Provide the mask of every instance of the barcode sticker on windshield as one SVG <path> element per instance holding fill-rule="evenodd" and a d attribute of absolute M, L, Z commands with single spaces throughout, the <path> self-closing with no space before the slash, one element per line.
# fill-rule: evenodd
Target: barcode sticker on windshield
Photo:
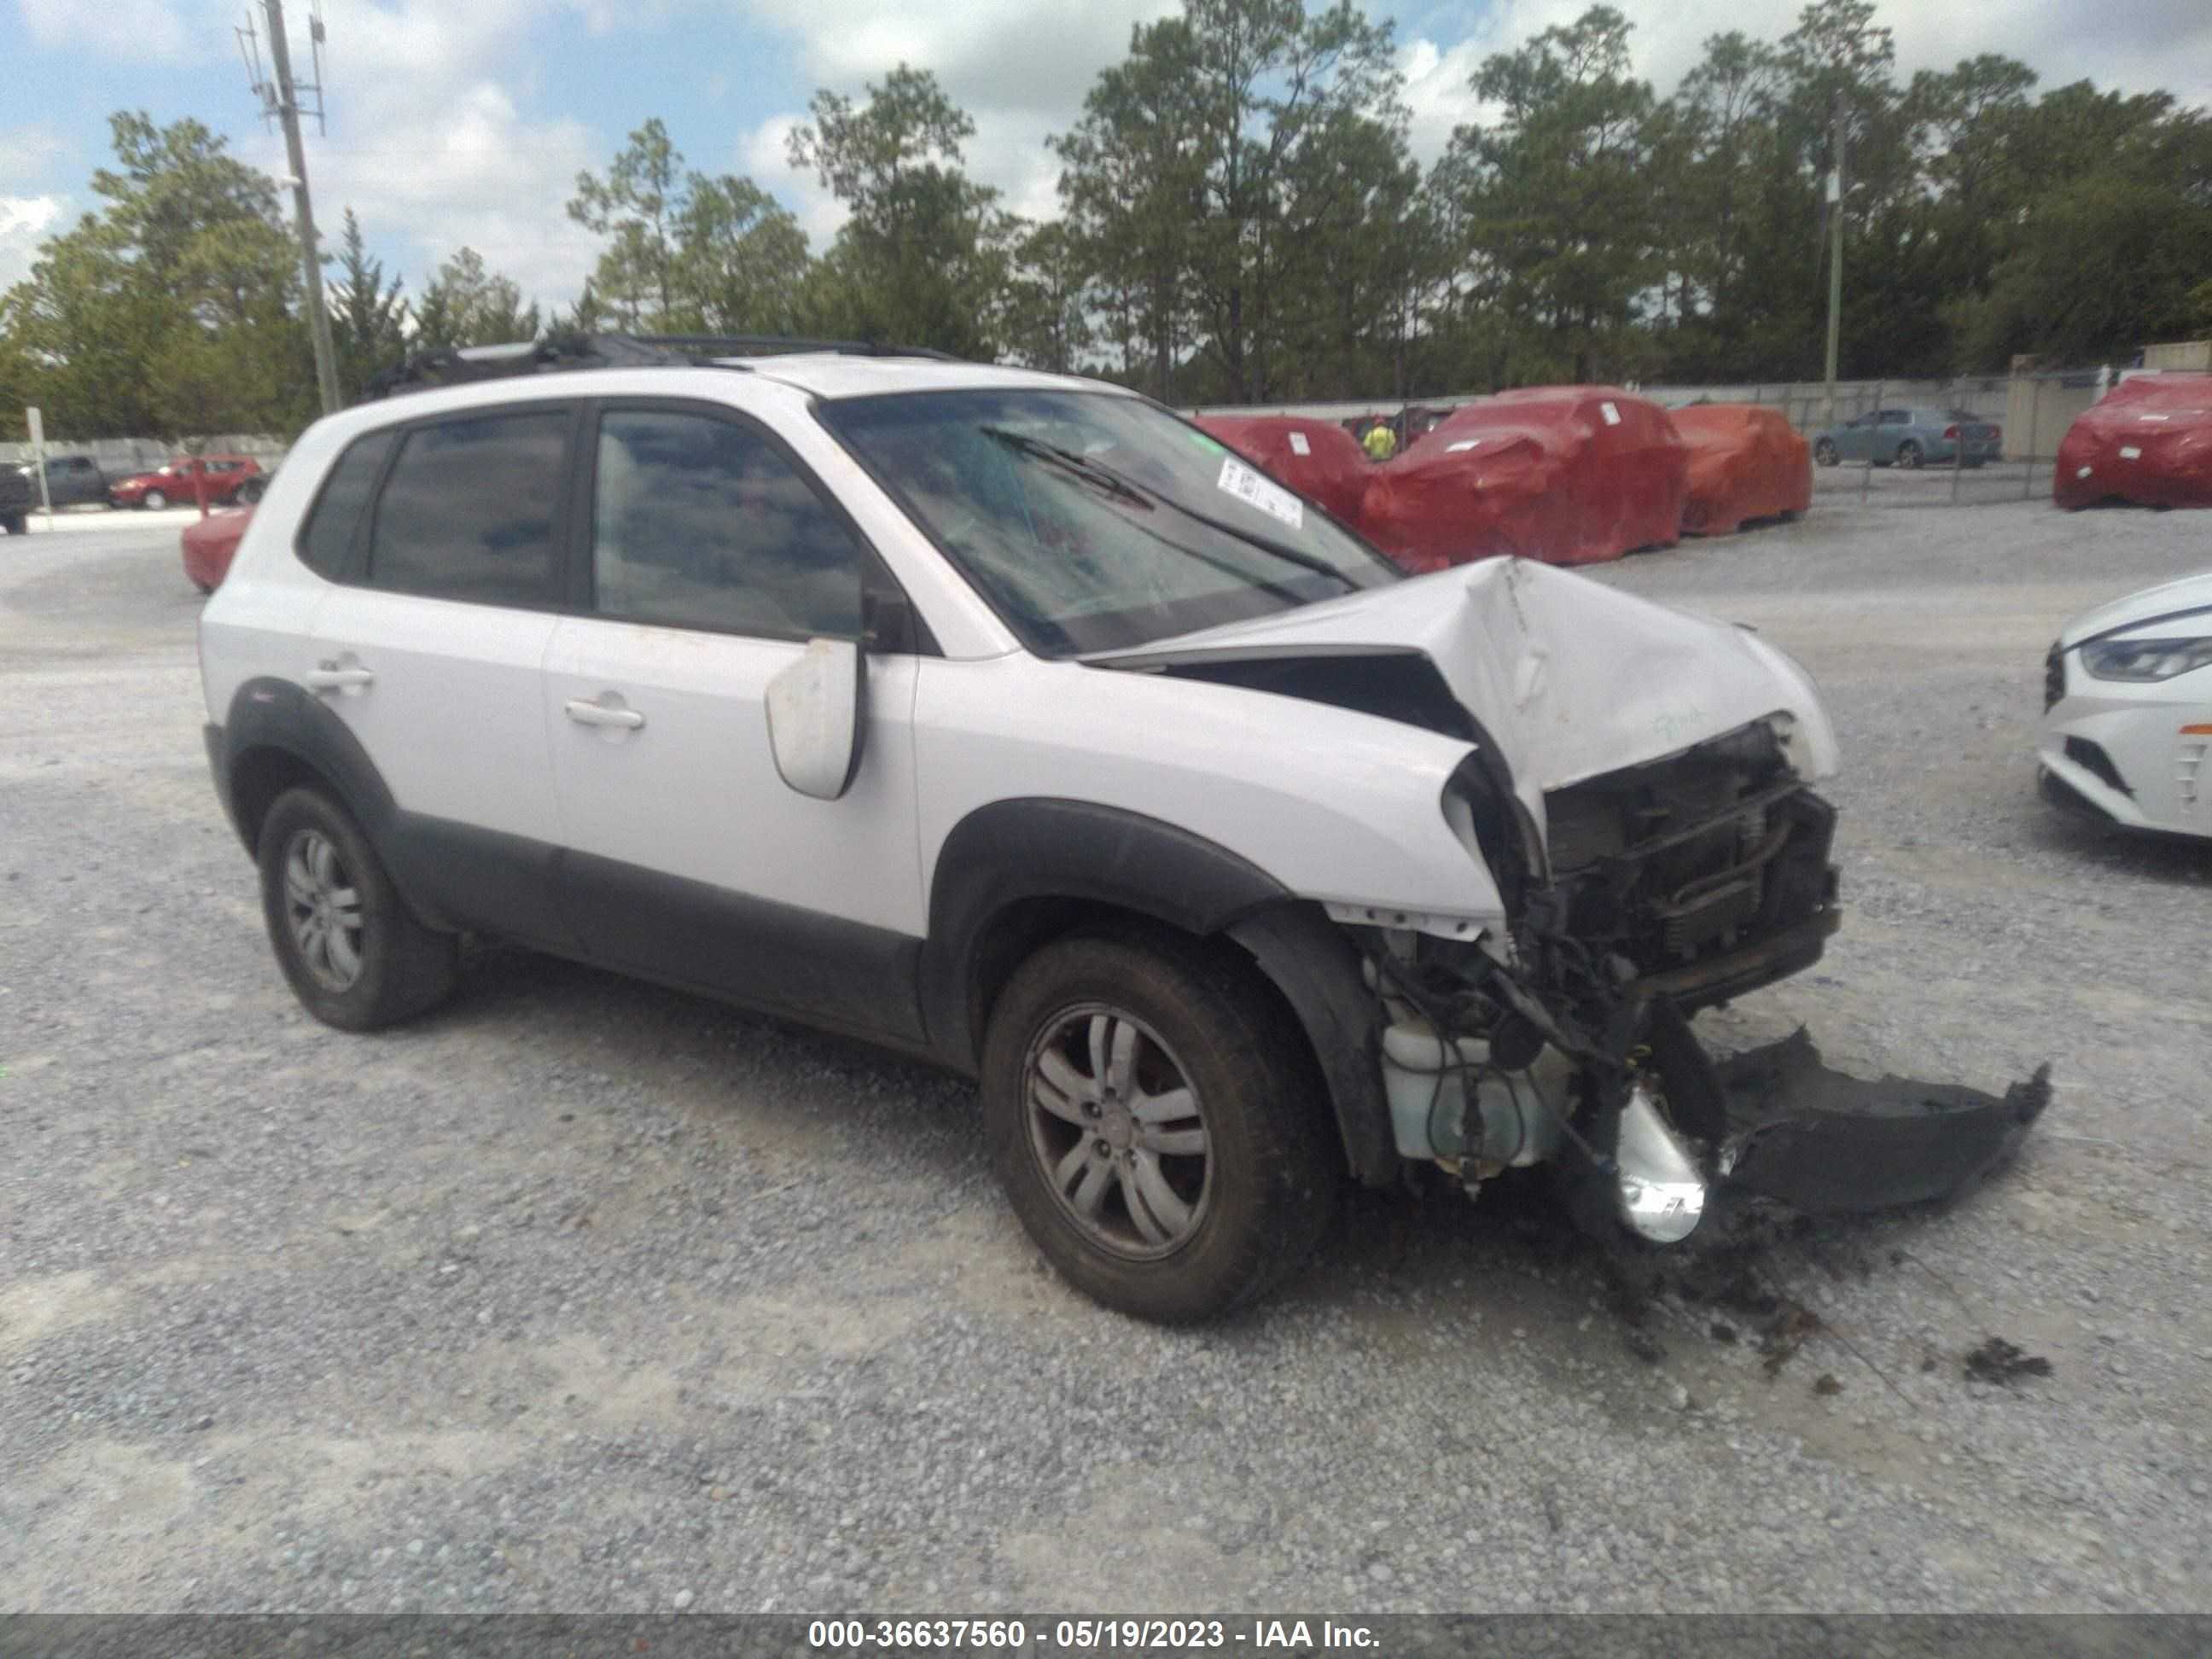
<path fill-rule="evenodd" d="M 1303 527 L 1303 505 L 1297 497 L 1232 458 L 1224 461 L 1217 487 L 1256 509 L 1266 513 L 1294 528 Z"/>
<path fill-rule="evenodd" d="M 1310 442 L 1305 434 L 1293 431 L 1288 434 L 1289 444 L 1293 453 L 1300 457 L 1309 457 L 1311 453 Z"/>
<path fill-rule="evenodd" d="M 1611 401 L 1601 402 L 1601 410 L 1604 421 L 1609 426 L 1620 424 L 1621 417 L 1616 404 Z"/>
<path fill-rule="evenodd" d="M 1480 446 L 1484 440 L 1479 438 L 1454 441 L 1447 446 L 1445 453 L 1459 453 L 1473 449 Z"/>
<path fill-rule="evenodd" d="M 2141 448 L 2132 446 L 2122 446 L 2118 452 L 2120 458 L 2131 460 L 2141 459 L 2142 453 Z"/>
<path fill-rule="evenodd" d="M 2141 415 L 2139 418 L 2145 422 L 2161 422 L 2168 421 L 2171 417 L 2169 414 L 2148 412 Z"/>

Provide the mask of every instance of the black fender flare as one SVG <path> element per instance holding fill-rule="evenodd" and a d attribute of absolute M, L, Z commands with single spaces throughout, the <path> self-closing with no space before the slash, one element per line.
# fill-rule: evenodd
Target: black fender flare
<path fill-rule="evenodd" d="M 1397 1164 L 1379 1066 L 1379 1006 L 1363 981 L 1357 951 L 1326 915 L 1242 856 L 1171 823 L 1097 803 L 1040 797 L 1001 800 L 979 808 L 957 823 L 939 851 L 931 886 L 929 927 L 921 966 L 922 1012 L 932 1045 L 947 1060 L 972 1074 L 980 1060 L 991 965 L 985 952 L 995 923 L 1027 901 L 1060 900 L 1110 907 L 1157 921 L 1195 937 L 1226 939 L 1243 949 L 1291 1006 L 1316 1054 L 1354 1173 L 1369 1183 L 1387 1180 Z"/>
<path fill-rule="evenodd" d="M 254 840 L 235 797 L 240 762 L 254 751 L 266 750 L 289 755 L 325 778 L 380 851 L 398 812 L 394 799 L 360 740 L 327 704 L 297 684 L 280 678 L 258 678 L 244 682 L 234 695 L 224 723 L 208 732 L 210 761 L 225 810 L 249 854 L 256 852 Z"/>
<path fill-rule="evenodd" d="M 265 810 L 267 800 L 245 804 L 239 798 L 246 765 L 256 753 L 282 756 L 304 767 L 327 784 L 357 823 L 394 881 L 407 908 L 426 926 L 451 931 L 456 924 L 430 901 L 423 870 L 400 831 L 402 816 L 392 793 L 359 739 L 325 702 L 292 682 L 273 678 L 259 678 L 243 683 L 234 695 L 224 725 L 208 726 L 205 735 L 214 778 L 223 808 L 250 857 L 258 857 L 256 807 Z"/>

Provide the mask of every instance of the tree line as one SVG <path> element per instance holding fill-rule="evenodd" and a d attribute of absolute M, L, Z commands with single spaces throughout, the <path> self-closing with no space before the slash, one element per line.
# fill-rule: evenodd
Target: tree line
<path fill-rule="evenodd" d="M 1182 14 L 1133 28 L 1127 56 L 1097 76 L 1073 125 L 1048 141 L 1059 166 L 1060 217 L 1025 222 L 966 170 L 975 124 L 927 70 L 901 65 L 856 99 L 820 90 L 787 146 L 848 216 L 818 254 L 793 213 L 750 178 L 691 169 L 659 118 L 644 121 L 603 172 L 580 174 L 567 214 L 600 240 L 597 264 L 575 304 L 550 316 L 463 247 L 413 296 L 369 256 L 350 210 L 328 262 L 332 325 L 347 393 L 410 349 L 526 338 L 549 330 L 793 334 L 884 341 L 1118 379 L 1176 403 L 1402 398 L 1572 379 L 1694 381 L 1816 378 L 1824 352 L 1829 213 L 1840 213 L 1844 249 L 1843 373 L 1855 378 L 1994 371 L 2021 352 L 2071 364 L 2124 360 L 2143 343 L 2212 330 L 2212 118 L 2162 92 L 2124 94 L 2082 81 L 2045 89 L 2028 65 L 1993 53 L 1902 79 L 1873 0 L 1814 0 L 1779 40 L 1723 32 L 1669 96 L 1637 74 L 1632 25 L 1606 4 L 1483 60 L 1468 87 L 1486 110 L 1425 170 L 1413 156 L 1394 32 L 1344 0 L 1184 0 Z M 93 179 L 100 208 L 43 246 L 29 279 L 0 298 L 0 428 L 28 400 L 62 433 L 295 429 L 314 413 L 299 269 L 271 179 L 239 162 L 204 126 L 115 115 L 116 166 Z"/>

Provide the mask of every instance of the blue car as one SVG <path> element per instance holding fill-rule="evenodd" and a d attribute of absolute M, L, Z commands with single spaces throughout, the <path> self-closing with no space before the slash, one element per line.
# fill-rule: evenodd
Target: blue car
<path fill-rule="evenodd" d="M 1814 459 L 1820 465 L 1832 466 L 1848 459 L 1911 470 L 1930 465 L 1956 464 L 1972 469 L 2002 457 L 2002 428 L 1966 411 L 1924 408 L 1888 408 L 1874 411 L 1814 434 Z"/>

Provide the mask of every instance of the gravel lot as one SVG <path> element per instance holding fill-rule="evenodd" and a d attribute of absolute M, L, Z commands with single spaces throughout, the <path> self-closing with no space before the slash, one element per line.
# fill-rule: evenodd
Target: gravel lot
<path fill-rule="evenodd" d="M 204 775 L 190 592 L 170 527 L 128 522 L 0 544 L 0 1608 L 583 1610 L 2189 1609 L 2212 1607 L 2212 1318 L 2203 1297 L 2212 848 L 2115 840 L 2054 817 L 2031 788 L 2041 653 L 2061 621 L 2088 603 L 2212 562 L 2212 514 L 1862 509 L 1828 493 L 1808 520 L 1612 566 L 1601 580 L 1759 625 L 1822 679 L 1846 744 L 1839 847 L 1851 915 L 1820 969 L 1699 1022 L 1717 1047 L 1766 1040 L 1803 1021 L 1844 1066 L 1997 1088 L 2049 1059 L 2058 1095 L 2020 1163 L 1953 1212 L 1836 1227 L 1774 1248 L 1760 1270 L 1826 1323 L 1771 1379 L 1749 1343 L 1716 1338 L 1714 1310 L 1665 1300 L 1632 1333 L 1589 1257 L 1513 1206 L 1363 1199 L 1310 1279 L 1226 1329 L 1170 1334 L 1098 1311 L 1045 1274 L 988 1179 L 966 1086 L 899 1061 L 576 967 L 485 949 L 447 1011 L 402 1033 L 348 1038 L 299 1012 L 269 957 L 250 872 Z M 2009 1388 L 1967 1383 L 1961 1356 L 1992 1334 L 2051 1359 L 2055 1375 Z"/>

